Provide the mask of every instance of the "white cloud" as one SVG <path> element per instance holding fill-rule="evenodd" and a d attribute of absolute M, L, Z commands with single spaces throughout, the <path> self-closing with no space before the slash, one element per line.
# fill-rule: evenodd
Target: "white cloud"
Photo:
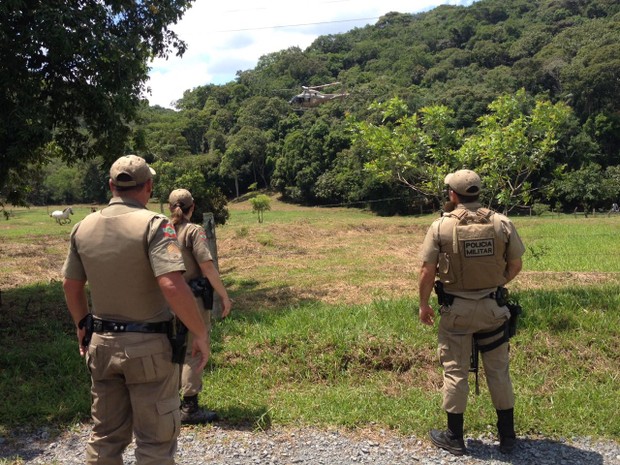
<path fill-rule="evenodd" d="M 209 83 L 222 84 L 234 80 L 236 72 L 253 68 L 261 56 L 294 46 L 305 49 L 320 35 L 340 33 L 369 24 L 374 24 L 379 17 L 389 12 L 413 13 L 427 10 L 441 4 L 468 5 L 475 0 L 320 0 L 313 2 L 294 0 L 230 0 L 219 2 L 208 0 L 195 0 L 194 4 L 185 14 L 182 20 L 171 28 L 189 45 L 182 59 L 173 55 L 166 60 L 156 59 L 151 65 L 150 78 L 146 85 L 151 88 L 152 94 L 147 96 L 151 105 L 171 107 L 173 102 L 181 98 L 184 91 Z"/>

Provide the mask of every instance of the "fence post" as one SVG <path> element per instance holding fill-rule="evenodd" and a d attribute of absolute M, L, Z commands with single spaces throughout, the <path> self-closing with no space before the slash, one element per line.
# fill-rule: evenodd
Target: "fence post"
<path fill-rule="evenodd" d="M 207 213 L 203 213 L 203 224 L 206 234 L 208 247 L 212 257 L 214 266 L 219 272 L 219 268 L 217 246 L 217 241 L 215 231 L 215 222 L 213 213 L 209 212 Z M 221 300 L 218 294 L 214 292 L 212 315 L 213 319 L 220 320 L 222 317 L 222 305 Z"/>

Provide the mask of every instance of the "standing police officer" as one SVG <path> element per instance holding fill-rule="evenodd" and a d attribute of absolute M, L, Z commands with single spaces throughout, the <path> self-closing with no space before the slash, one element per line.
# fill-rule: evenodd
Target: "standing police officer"
<path fill-rule="evenodd" d="M 219 296 L 223 305 L 222 317 L 228 316 L 232 307 L 232 301 L 229 297 L 218 271 L 214 264 L 208 245 L 206 232 L 202 226 L 189 222 L 196 206 L 190 191 L 183 189 L 176 189 L 169 194 L 169 207 L 171 214 L 171 221 L 176 230 L 178 240 L 186 268 L 184 278 L 188 283 L 195 282 L 201 282 L 200 287 L 204 289 L 206 279 L 212 288 Z M 195 368 L 200 362 L 199 357 L 193 356 L 189 347 L 181 371 L 181 423 L 186 424 L 199 424 L 217 421 L 218 413 L 200 408 L 198 404 L 198 395 L 202 389 L 202 379 L 203 371 Z M 208 336 L 211 326 L 211 307 L 207 308 L 201 295 L 197 295 L 196 301 L 206 325 Z"/>
<path fill-rule="evenodd" d="M 122 465 L 122 452 L 136 435 L 136 465 L 173 465 L 180 425 L 178 389 L 179 365 L 172 362 L 172 348 L 169 338 L 171 310 L 181 319 L 193 335 L 193 352 L 201 354 L 200 370 L 206 364 L 209 351 L 206 328 L 198 310 L 193 296 L 182 275 L 185 268 L 174 230 L 164 215 L 159 215 L 146 209 L 153 187 L 153 171 L 142 158 L 130 154 L 118 159 L 111 167 L 109 184 L 113 196 L 106 208 L 91 214 L 73 227 L 69 252 L 63 267 L 63 287 L 68 308 L 76 325 L 81 355 L 85 355 L 91 378 L 93 431 L 87 446 L 86 463 L 90 465 Z M 90 315 L 85 288 L 88 281 L 93 309 Z"/>
<path fill-rule="evenodd" d="M 522 267 L 522 256 L 525 249 L 511 221 L 505 216 L 481 207 L 478 198 L 482 188 L 479 176 L 471 170 L 459 170 L 445 177 L 450 202 L 455 208 L 433 222 L 426 235 L 421 252 L 422 264 L 419 280 L 419 317 L 422 323 L 429 325 L 434 324 L 434 312 L 428 301 L 438 276 L 442 303 L 438 337 L 438 355 L 444 371 L 443 381 L 443 408 L 447 413 L 447 430 L 431 430 L 430 437 L 433 444 L 459 456 L 466 452 L 463 436 L 463 426 L 469 388 L 468 381 L 473 334 L 485 333 L 481 343 L 490 347 L 496 342 L 497 347 L 482 353 L 487 383 L 498 418 L 497 424 L 502 454 L 513 451 L 516 439 L 513 416 L 514 394 L 509 372 L 509 345 L 502 329 L 510 319 L 510 312 L 503 302 L 496 300 L 504 285 L 516 277 Z"/>

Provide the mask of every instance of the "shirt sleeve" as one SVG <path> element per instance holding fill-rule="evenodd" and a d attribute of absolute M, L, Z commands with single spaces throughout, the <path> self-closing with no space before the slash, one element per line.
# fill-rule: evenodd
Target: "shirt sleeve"
<path fill-rule="evenodd" d="M 202 226 L 198 225 L 194 225 L 194 227 L 189 234 L 193 247 L 192 248 L 192 253 L 197 263 L 202 263 L 213 260 L 211 253 L 208 246 L 208 241 L 205 230 Z"/>
<path fill-rule="evenodd" d="M 438 260 L 440 251 L 439 245 L 438 228 L 440 220 L 435 220 L 427 232 L 421 247 L 420 252 L 420 258 L 423 263 L 437 264 Z"/>
<path fill-rule="evenodd" d="M 524 245 L 514 225 L 511 221 L 504 222 L 507 229 L 508 235 L 509 237 L 506 252 L 506 259 L 509 260 L 516 259 L 522 257 L 526 250 Z"/>
<path fill-rule="evenodd" d="M 148 253 L 151 266 L 156 277 L 171 272 L 179 271 L 184 272 L 186 268 L 185 267 L 174 227 L 169 222 L 167 218 L 158 216 L 151 220 L 148 243 Z"/>
<path fill-rule="evenodd" d="M 82 281 L 87 281 L 86 273 L 82 262 L 77 250 L 75 242 L 75 234 L 80 224 L 78 222 L 72 229 L 70 237 L 70 245 L 68 253 L 62 268 L 62 274 L 64 278 Z"/>

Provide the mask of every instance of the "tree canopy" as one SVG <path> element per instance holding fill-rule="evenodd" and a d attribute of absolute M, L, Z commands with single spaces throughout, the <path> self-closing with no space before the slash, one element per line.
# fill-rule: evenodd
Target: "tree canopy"
<path fill-rule="evenodd" d="M 80 0 L 56 1 L 34 0 L 3 0 L 0 4 L 0 139 L 0 187 L 3 198 L 10 202 L 22 202 L 29 186 L 29 173 L 36 172 L 53 155 L 70 162 L 101 155 L 109 162 L 124 153 L 130 131 L 129 122 L 134 119 L 148 75 L 148 61 L 157 56 L 166 56 L 172 49 L 182 55 L 186 45 L 168 27 L 180 19 L 192 0 L 151 0 L 147 2 L 128 2 L 117 0 Z"/>

